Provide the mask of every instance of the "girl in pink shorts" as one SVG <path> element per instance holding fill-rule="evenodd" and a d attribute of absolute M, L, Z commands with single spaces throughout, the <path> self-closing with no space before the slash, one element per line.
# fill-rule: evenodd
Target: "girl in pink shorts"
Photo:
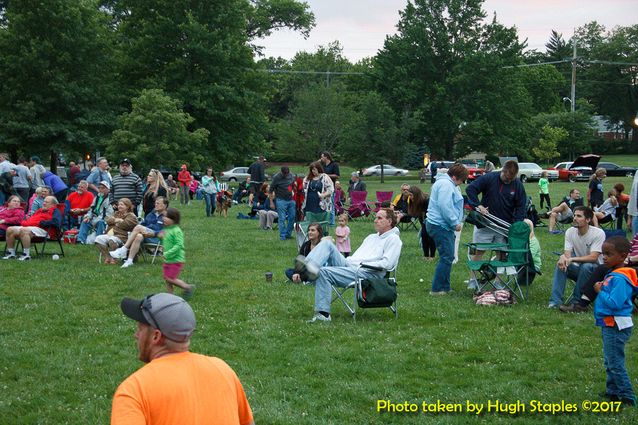
<path fill-rule="evenodd" d="M 195 285 L 190 285 L 178 278 L 185 262 L 184 235 L 178 225 L 180 221 L 180 212 L 175 208 L 169 207 L 163 220 L 164 224 L 164 229 L 159 235 L 163 240 L 164 257 L 163 276 L 167 286 L 167 293 L 173 293 L 174 285 L 183 289 L 183 298 L 190 299 L 195 289 Z"/>

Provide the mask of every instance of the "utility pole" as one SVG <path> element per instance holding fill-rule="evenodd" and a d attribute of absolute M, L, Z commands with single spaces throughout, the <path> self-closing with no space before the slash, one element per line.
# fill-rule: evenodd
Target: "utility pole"
<path fill-rule="evenodd" d="M 571 62 L 572 64 L 571 87 L 571 112 L 574 113 L 575 111 L 575 104 L 576 82 L 576 75 L 577 53 L 577 39 L 575 36 L 573 39 L 573 54 Z"/>

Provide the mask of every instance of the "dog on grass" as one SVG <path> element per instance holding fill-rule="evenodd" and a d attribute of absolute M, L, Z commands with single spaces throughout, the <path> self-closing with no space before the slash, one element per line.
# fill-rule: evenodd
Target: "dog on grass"
<path fill-rule="evenodd" d="M 217 193 L 217 209 L 220 216 L 228 217 L 228 210 L 232 205 L 232 192 L 228 190 L 224 190 Z"/>

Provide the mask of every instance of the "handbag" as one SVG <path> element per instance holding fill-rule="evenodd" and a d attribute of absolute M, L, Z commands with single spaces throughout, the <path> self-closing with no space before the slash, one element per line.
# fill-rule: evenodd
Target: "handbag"
<path fill-rule="evenodd" d="M 396 301 L 397 293 L 396 283 L 394 279 L 378 278 L 366 278 L 361 281 L 361 290 L 357 297 L 357 302 L 360 308 L 390 307 Z"/>

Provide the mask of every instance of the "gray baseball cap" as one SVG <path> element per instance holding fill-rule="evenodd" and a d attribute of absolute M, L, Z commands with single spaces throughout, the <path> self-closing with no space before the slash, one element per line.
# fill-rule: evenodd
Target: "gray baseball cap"
<path fill-rule="evenodd" d="M 166 338 L 178 342 L 184 342 L 189 340 L 196 326 L 196 322 L 194 312 L 188 303 L 183 299 L 175 295 L 166 293 L 161 293 L 150 295 L 141 300 L 137 300 L 129 298 L 124 298 L 121 303 L 121 309 L 124 314 L 130 318 L 137 321 L 148 325 L 159 330 Z"/>

